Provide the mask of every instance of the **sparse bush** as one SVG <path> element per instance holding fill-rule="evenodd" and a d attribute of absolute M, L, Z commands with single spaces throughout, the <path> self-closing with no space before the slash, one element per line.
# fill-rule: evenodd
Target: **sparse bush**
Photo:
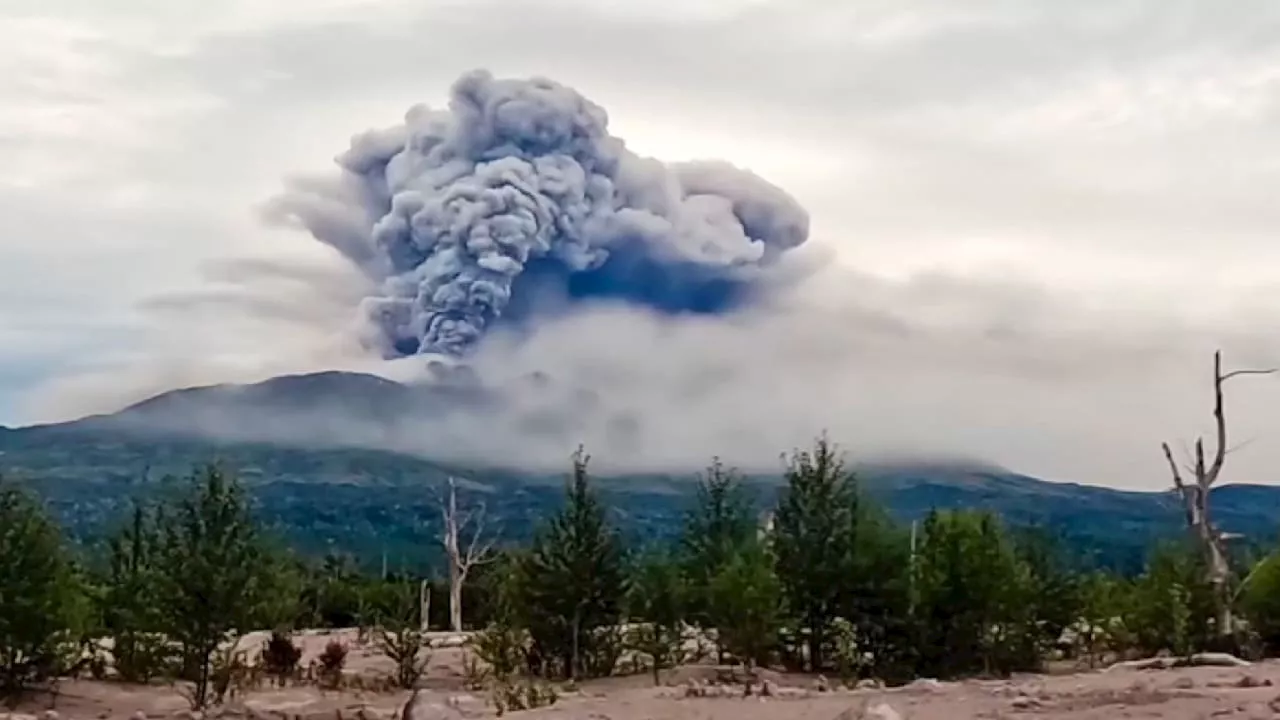
<path fill-rule="evenodd" d="M 495 622 L 484 630 L 473 635 L 471 639 L 471 648 L 485 667 L 483 672 L 499 679 L 506 679 L 518 672 L 526 663 L 525 659 L 528 640 L 527 633 L 504 622 Z"/>
<path fill-rule="evenodd" d="M 293 643 L 289 635 L 281 631 L 273 631 L 269 639 L 264 641 L 260 656 L 261 666 L 266 673 L 274 678 L 278 686 L 283 687 L 287 684 L 288 680 L 297 674 L 298 666 L 302 656 L 302 649 Z"/>
<path fill-rule="evenodd" d="M 211 704 L 223 704 L 226 700 L 237 698 L 257 686 L 255 670 L 247 661 L 247 652 L 237 649 L 236 643 L 232 643 L 226 647 L 218 649 L 211 655 L 208 677 L 207 697 L 199 696 L 200 688 L 198 684 L 183 693 L 194 710 Z"/>
<path fill-rule="evenodd" d="M 1240 591 L 1240 600 L 1241 608 L 1251 628 L 1257 635 L 1262 644 L 1264 652 L 1271 657 L 1280 654 L 1280 553 L 1264 559 L 1255 566 Z"/>
<path fill-rule="evenodd" d="M 520 677 L 516 679 L 494 680 L 490 692 L 490 701 L 499 717 L 510 711 L 529 710 L 554 705 L 558 700 L 559 696 L 554 686 L 544 681 L 526 677 Z"/>
<path fill-rule="evenodd" d="M 331 640 L 326 645 L 323 651 L 318 657 L 318 667 L 319 675 L 318 680 L 322 686 L 329 688 L 337 688 L 340 684 L 349 650 L 347 645 L 337 640 Z"/>
<path fill-rule="evenodd" d="M 398 686 L 405 689 L 412 689 L 425 673 L 430 661 L 430 652 L 423 632 L 416 628 L 402 627 L 398 630 L 389 630 L 385 628 L 377 628 L 377 644 L 380 651 L 396 664 L 395 679 Z"/>
<path fill-rule="evenodd" d="M 652 672 L 655 686 L 659 684 L 661 671 L 684 662 L 686 634 L 684 622 L 688 591 L 675 559 L 664 554 L 654 553 L 644 558 L 638 564 L 630 589 L 629 604 L 633 615 L 640 623 L 630 628 L 625 639 L 627 648 L 645 657 Z"/>
<path fill-rule="evenodd" d="M 1204 579 L 1203 560 L 1192 546 L 1180 544 L 1163 545 L 1153 551 L 1143 575 L 1134 582 L 1124 622 L 1133 631 L 1135 642 L 1147 655 L 1163 651 L 1183 656 L 1205 647 L 1214 634 L 1211 628 L 1215 604 L 1213 589 Z"/>
<path fill-rule="evenodd" d="M 425 672 L 430 660 L 430 650 L 426 635 L 419 620 L 416 587 L 393 588 L 388 597 L 384 598 L 384 606 L 380 609 L 378 625 L 375 629 L 375 641 L 380 652 L 394 663 L 396 667 L 394 678 L 397 685 L 405 689 L 412 689 Z"/>
<path fill-rule="evenodd" d="M 123 651 L 115 655 L 114 668 L 119 678 L 127 682 L 146 684 L 157 678 L 172 675 L 181 664 L 181 654 L 178 648 L 161 635 L 154 633 L 133 632 L 116 639 L 117 648 L 123 646 Z"/>

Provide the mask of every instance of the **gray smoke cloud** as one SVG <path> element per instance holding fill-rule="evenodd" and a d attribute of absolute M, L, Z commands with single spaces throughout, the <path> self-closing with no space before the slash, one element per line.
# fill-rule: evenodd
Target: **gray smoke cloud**
<path fill-rule="evenodd" d="M 548 311 L 551 297 L 561 305 L 605 298 L 640 305 L 664 313 L 721 313 L 743 305 L 760 289 L 764 273 L 783 252 L 799 246 L 808 238 L 809 215 L 791 196 L 754 174 L 720 161 L 668 164 L 636 155 L 609 132 L 606 111 L 570 88 L 547 79 L 499 79 L 480 69 L 464 75 L 453 84 L 447 109 L 411 107 L 401 125 L 359 134 L 336 160 L 343 173 L 338 182 L 297 182 L 270 206 L 276 218 L 299 223 L 321 241 L 338 250 L 377 282 L 378 291 L 363 304 L 375 330 L 373 344 L 387 357 L 426 353 L 463 354 L 497 321 L 528 322 Z"/>

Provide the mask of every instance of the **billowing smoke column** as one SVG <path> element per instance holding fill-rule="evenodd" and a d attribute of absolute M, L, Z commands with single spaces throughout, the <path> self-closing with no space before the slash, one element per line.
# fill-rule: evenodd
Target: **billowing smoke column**
<path fill-rule="evenodd" d="M 808 213 L 786 193 L 757 176 L 721 162 L 666 164 L 636 155 L 608 133 L 606 112 L 570 88 L 545 79 L 508 80 L 475 70 L 454 82 L 447 111 L 414 106 L 402 125 L 357 136 L 337 161 L 345 173 L 340 186 L 300 185 L 279 200 L 275 208 L 303 224 L 314 236 L 338 249 L 377 281 L 381 291 L 366 302 L 386 354 L 443 353 L 460 356 L 496 321 L 524 322 L 555 305 L 602 297 L 640 304 L 661 312 L 721 312 L 748 300 L 770 261 L 808 238 Z"/>

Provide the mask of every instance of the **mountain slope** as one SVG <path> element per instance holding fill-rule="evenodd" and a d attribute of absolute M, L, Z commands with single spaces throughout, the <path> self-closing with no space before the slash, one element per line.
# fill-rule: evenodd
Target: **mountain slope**
<path fill-rule="evenodd" d="M 332 446 L 331 437 L 359 418 L 363 427 L 387 427 L 424 413 L 446 412 L 457 403 L 493 402 L 468 387 L 424 390 L 369 375 L 323 373 L 277 378 L 251 386 L 219 386 L 170 392 L 115 413 L 69 423 L 0 430 L 0 472 L 25 482 L 41 493 L 74 535 L 90 543 L 122 516 L 131 498 L 164 492 L 163 476 L 185 474 L 196 464 L 216 460 L 238 471 L 254 491 L 262 517 L 292 544 L 309 554 L 341 549 L 371 561 L 384 551 L 411 564 L 432 553 L 435 488 L 450 473 L 468 478 L 471 491 L 482 494 L 506 536 L 522 538 L 560 502 L 560 474 L 453 467 L 403 453 Z M 1015 525 L 1039 525 L 1059 533 L 1078 549 L 1105 564 L 1133 569 L 1151 542 L 1178 535 L 1183 516 L 1169 493 L 1143 493 L 1044 481 L 976 463 L 935 463 L 870 465 L 860 469 L 865 488 L 902 520 L 918 519 L 931 509 L 990 507 Z M 640 537 L 667 535 L 677 528 L 692 490 L 692 472 L 685 476 L 648 474 L 601 478 L 599 484 L 626 530 Z M 1280 488 L 1236 485 L 1216 489 L 1213 502 L 1221 527 L 1256 541 L 1271 542 L 1280 527 Z M 763 505 L 772 502 L 780 477 L 750 477 Z M 343 423 L 324 425 L 330 417 L 344 417 Z M 260 435 L 274 442 L 253 442 Z"/>

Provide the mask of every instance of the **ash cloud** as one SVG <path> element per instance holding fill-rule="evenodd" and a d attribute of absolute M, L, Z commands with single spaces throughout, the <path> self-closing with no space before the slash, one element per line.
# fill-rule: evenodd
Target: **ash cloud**
<path fill-rule="evenodd" d="M 605 298 L 665 314 L 720 314 L 749 304 L 782 254 L 803 244 L 808 237 L 809 215 L 791 196 L 758 176 L 721 161 L 668 164 L 630 152 L 622 140 L 609 134 L 606 111 L 570 88 L 547 79 L 500 79 L 477 69 L 454 82 L 447 108 L 411 107 L 401 125 L 359 134 L 336 160 L 342 175 L 335 181 L 299 181 L 269 206 L 275 219 L 297 223 L 359 267 L 377 286 L 361 305 L 374 330 L 371 344 L 387 358 L 420 354 L 468 355 L 494 325 L 527 325 L 562 308 Z"/>

